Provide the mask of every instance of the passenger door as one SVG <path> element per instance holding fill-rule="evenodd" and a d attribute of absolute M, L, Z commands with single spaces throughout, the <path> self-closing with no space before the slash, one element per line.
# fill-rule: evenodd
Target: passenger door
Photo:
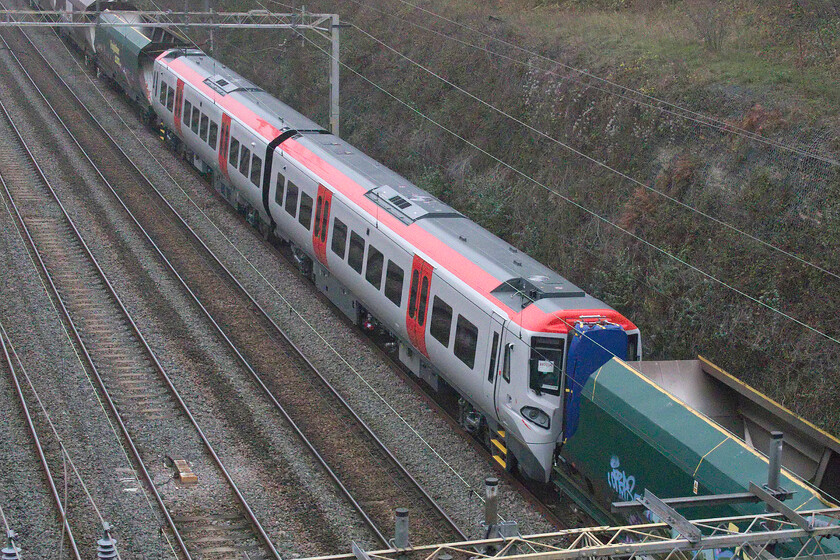
<path fill-rule="evenodd" d="M 490 326 L 490 334 L 486 364 L 487 377 L 485 383 L 483 383 L 485 401 L 492 404 L 495 400 L 494 394 L 496 387 L 500 380 L 502 370 L 501 365 L 504 325 L 504 319 L 493 311 Z"/>
<path fill-rule="evenodd" d="M 433 267 L 418 256 L 414 256 L 410 278 L 409 299 L 406 315 L 406 322 L 409 338 L 412 345 L 424 355 L 428 357 L 425 340 L 425 328 L 429 305 L 429 297 L 433 272 Z"/>
<path fill-rule="evenodd" d="M 319 183 L 318 188 L 316 206 L 315 218 L 312 230 L 313 250 L 317 258 L 325 267 L 329 268 L 327 264 L 326 241 L 328 237 L 329 221 L 331 206 L 332 193 L 328 189 Z"/>
<path fill-rule="evenodd" d="M 174 112 L 174 126 L 176 131 L 180 136 L 182 133 L 181 127 L 182 121 L 182 117 L 183 93 L 184 83 L 182 79 L 177 79 Z"/>
<path fill-rule="evenodd" d="M 222 113 L 222 119 L 219 144 L 218 161 L 220 170 L 229 181 L 228 169 L 227 171 L 228 161 L 228 151 L 231 123 L 231 117 L 225 113 Z"/>

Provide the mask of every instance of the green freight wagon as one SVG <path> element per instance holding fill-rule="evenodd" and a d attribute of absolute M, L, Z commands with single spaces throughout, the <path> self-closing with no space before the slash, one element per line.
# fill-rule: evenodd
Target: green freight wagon
<path fill-rule="evenodd" d="M 169 49 L 183 46 L 187 43 L 184 37 L 166 28 L 146 26 L 141 13 L 130 11 L 106 11 L 101 13 L 97 21 L 95 40 L 96 61 L 101 71 L 123 89 L 133 101 L 142 108 L 146 118 L 151 116 L 150 94 L 153 82 L 152 70 L 154 59 L 163 52 Z"/>
<path fill-rule="evenodd" d="M 583 481 L 602 503 L 634 500 L 643 495 L 646 488 L 662 498 L 746 492 L 751 482 L 761 485 L 767 481 L 768 459 L 720 424 L 664 389 L 640 371 L 643 363 L 627 363 L 614 358 L 593 373 L 587 381 L 582 392 L 579 431 L 561 448 L 561 476 Z M 795 492 L 787 505 L 800 512 L 832 506 L 824 494 L 787 469 L 782 469 L 780 480 L 783 489 Z M 698 518 L 761 513 L 765 505 L 756 503 L 741 503 L 695 509 L 684 512 L 692 518 Z M 822 473 L 838 458 L 835 454 L 828 454 L 828 463 Z M 831 541 L 835 551 L 840 551 L 840 542 Z M 646 522 L 645 518 L 635 517 L 632 522 Z"/>

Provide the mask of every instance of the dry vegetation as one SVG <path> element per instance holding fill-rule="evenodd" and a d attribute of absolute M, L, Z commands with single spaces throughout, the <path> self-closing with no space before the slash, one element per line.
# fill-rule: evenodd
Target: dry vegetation
<path fill-rule="evenodd" d="M 840 123 L 837 118 L 840 84 L 840 10 L 830 0 L 708 0 L 424 1 L 421 6 L 453 20 L 445 22 L 397 0 L 308 1 L 309 11 L 338 12 L 351 27 L 343 32 L 342 61 L 409 104 L 401 105 L 349 70 L 342 69 L 342 136 L 631 317 L 643 329 L 648 359 L 689 358 L 701 353 L 829 431 L 840 434 L 840 342 L 840 306 L 840 164 Z M 298 37 L 246 33 L 225 35 L 216 53 L 274 94 L 326 125 L 327 62 L 324 54 Z M 541 136 L 434 78 L 363 34 L 367 31 L 414 60 L 550 137 Z M 416 109 L 492 154 L 490 158 L 415 113 Z M 626 174 L 633 182 L 572 153 L 561 142 Z M 720 127 L 646 96 L 663 99 L 720 121 Z M 577 72 L 570 66 L 637 91 L 630 91 Z M 492 41 L 485 33 L 523 47 L 528 52 Z M 784 255 L 766 243 L 796 255 L 821 269 Z"/>

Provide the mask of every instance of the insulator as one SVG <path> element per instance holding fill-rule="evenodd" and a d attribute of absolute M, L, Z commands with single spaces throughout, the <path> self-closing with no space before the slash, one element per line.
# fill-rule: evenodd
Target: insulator
<path fill-rule="evenodd" d="M 0 551 L 0 560 L 20 560 L 20 554 L 21 549 L 15 545 L 14 539 L 18 536 L 13 532 L 9 530 L 7 537 L 7 546 Z"/>
<path fill-rule="evenodd" d="M 111 560 L 117 558 L 116 541 L 110 534 L 110 527 L 106 523 L 106 527 L 103 532 L 103 537 L 97 541 L 97 558 L 100 560 Z"/>

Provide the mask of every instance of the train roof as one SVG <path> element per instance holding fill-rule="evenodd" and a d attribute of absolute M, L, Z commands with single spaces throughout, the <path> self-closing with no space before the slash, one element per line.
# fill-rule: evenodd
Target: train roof
<path fill-rule="evenodd" d="M 334 188 L 358 205 L 374 219 L 389 227 L 445 269 L 488 299 L 507 309 L 508 317 L 531 331 L 563 333 L 569 332 L 572 322 L 583 316 L 606 318 L 628 330 L 636 329 L 634 324 L 617 312 L 544 265 L 513 247 L 430 194 L 341 139 L 328 133 L 314 122 L 268 94 L 240 75 L 196 49 L 174 49 L 159 56 L 160 60 L 270 142 L 284 131 L 294 130 L 300 133 L 284 140 L 281 146 L 286 153 L 316 173 Z"/>
<path fill-rule="evenodd" d="M 280 131 L 292 129 L 302 132 L 326 133 L 326 131 L 319 125 L 270 95 L 253 83 L 218 61 L 197 49 L 178 49 L 169 51 L 164 56 L 165 60 L 177 58 L 203 77 L 203 82 L 221 97 L 229 97 L 250 110 L 266 124 Z"/>
<path fill-rule="evenodd" d="M 497 285 L 491 291 L 494 297 L 516 312 L 521 311 L 532 304 L 549 313 L 561 309 L 591 309 L 608 308 L 603 302 L 587 294 L 580 288 L 548 267 L 504 241 L 451 207 L 341 139 L 331 135 L 307 136 L 299 140 L 321 155 L 339 162 L 345 173 L 366 189 L 365 196 L 406 225 L 415 224 L 455 250 L 497 280 Z"/>

